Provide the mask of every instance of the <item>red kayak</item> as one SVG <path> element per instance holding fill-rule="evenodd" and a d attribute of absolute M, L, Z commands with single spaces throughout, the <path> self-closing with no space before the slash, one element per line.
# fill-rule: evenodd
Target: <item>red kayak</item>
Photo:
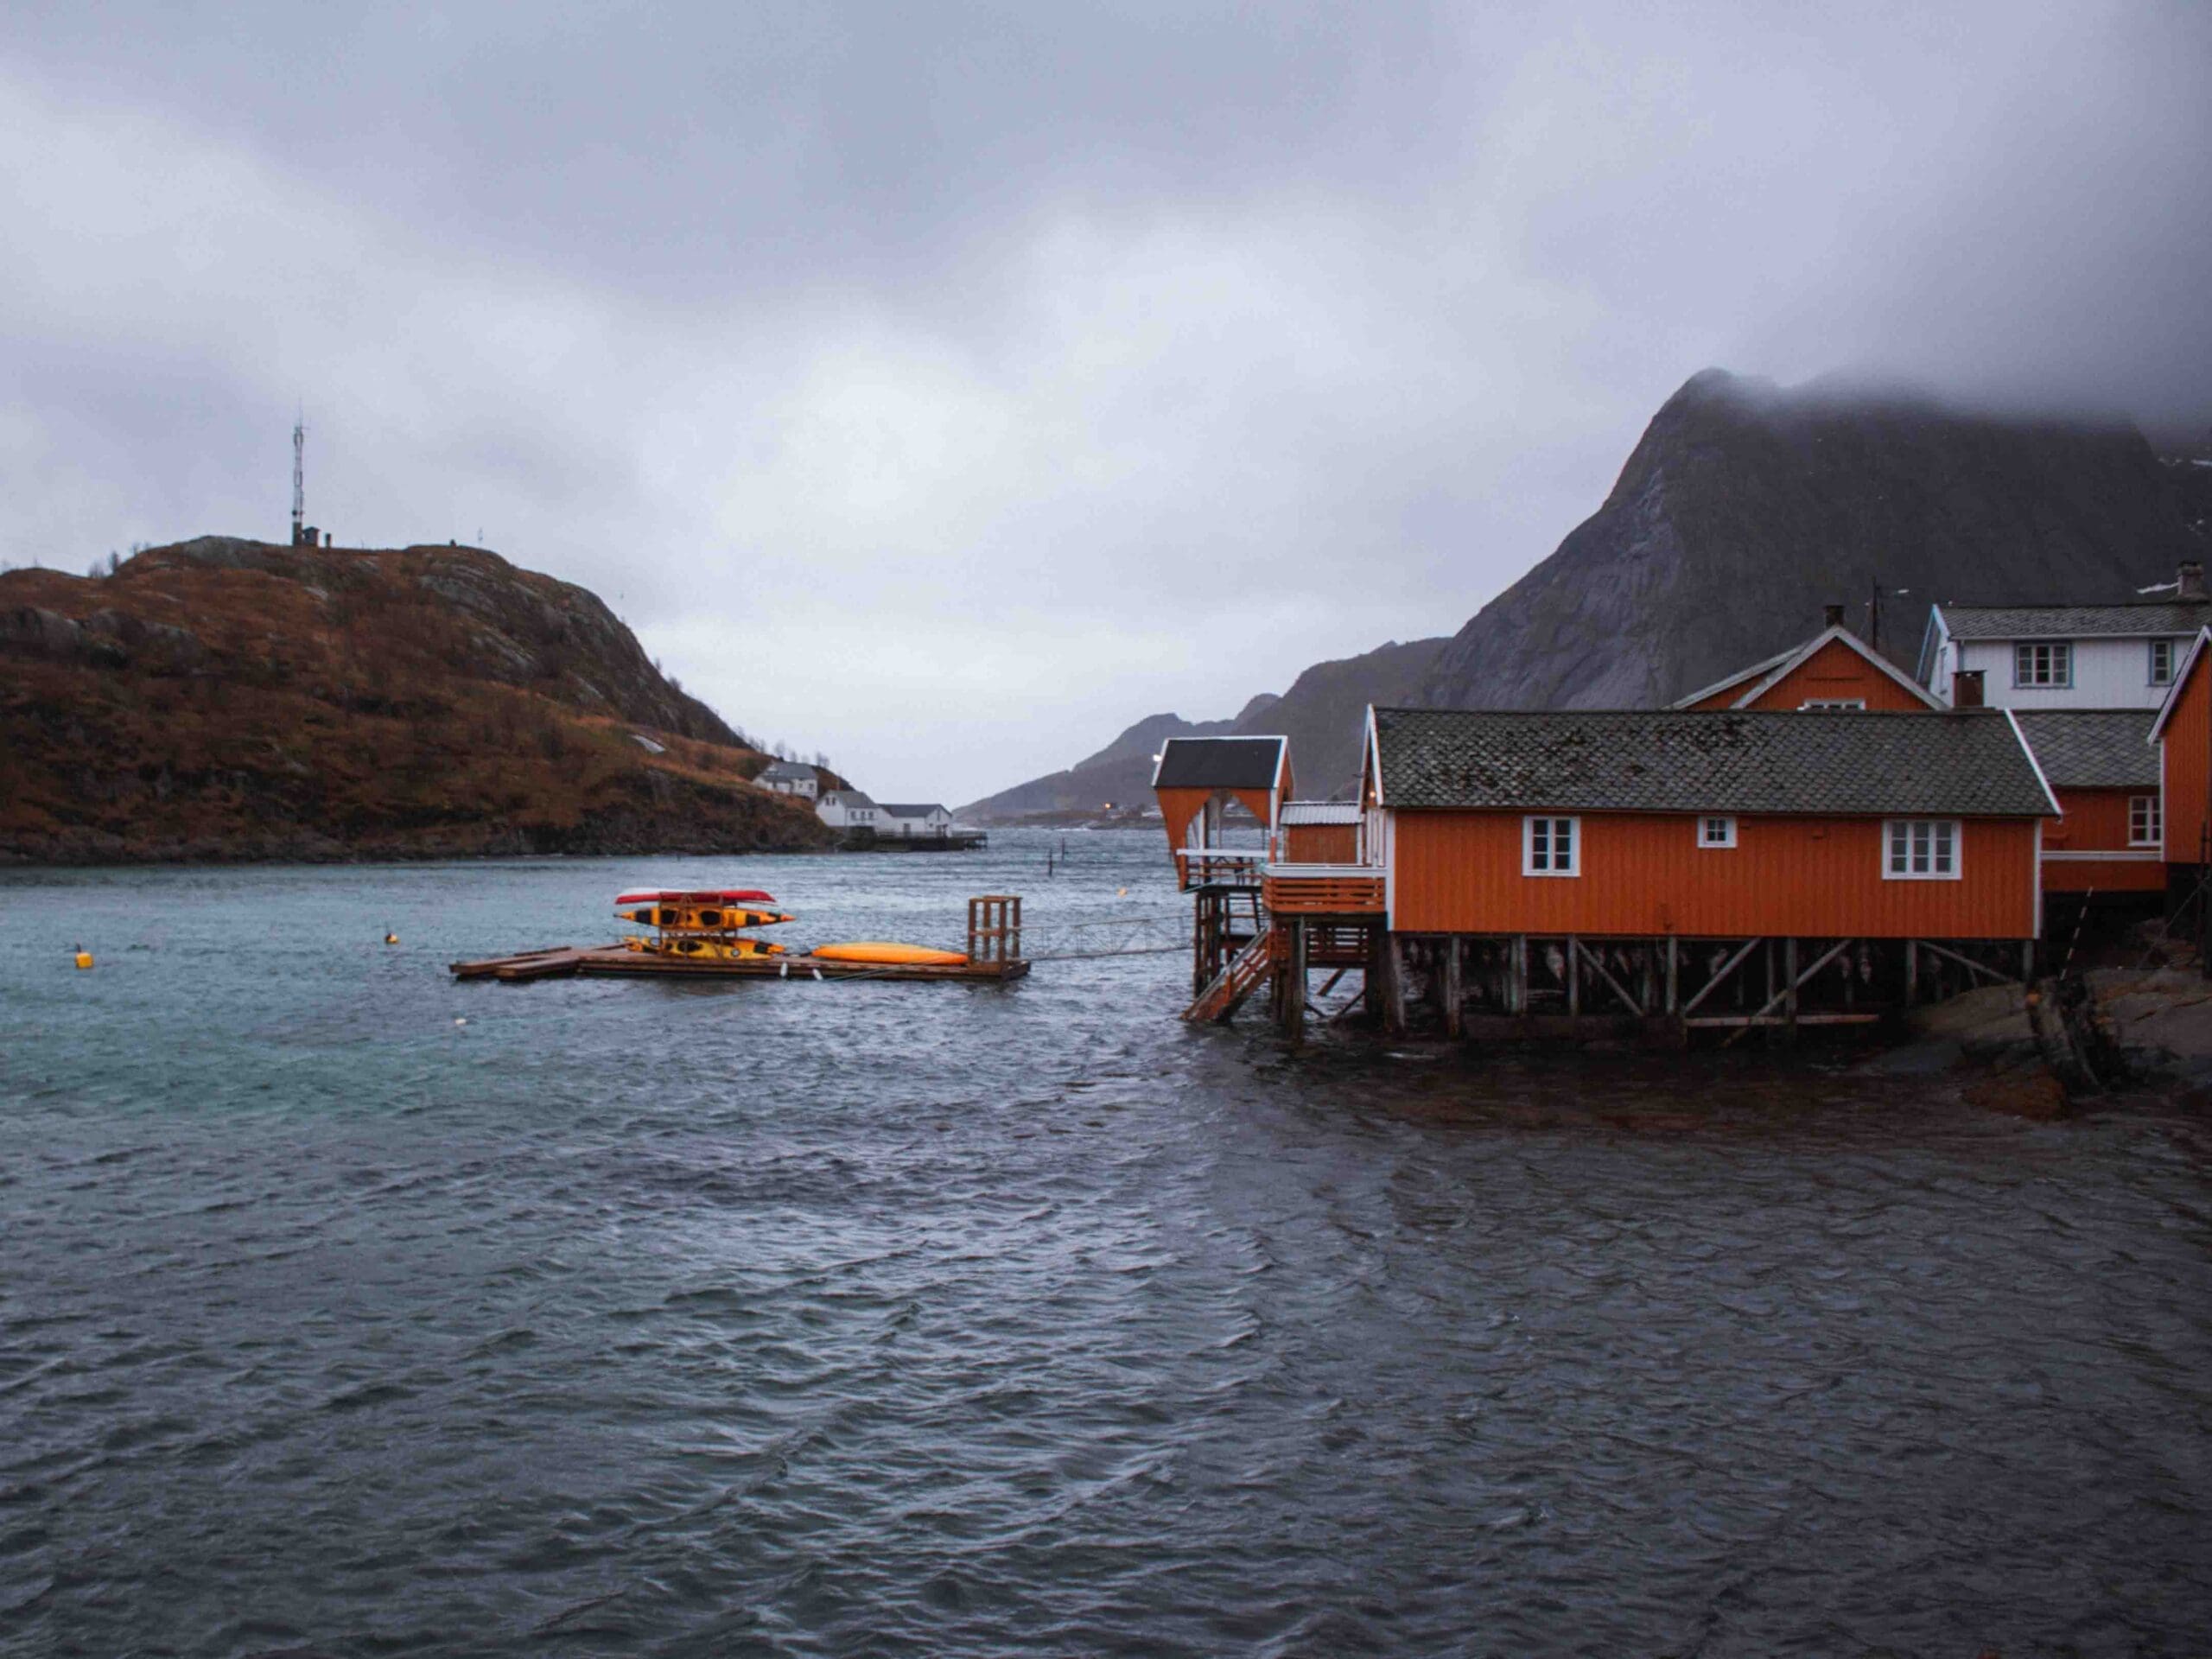
<path fill-rule="evenodd" d="M 761 890 L 705 890 L 686 891 L 634 891 L 617 895 L 616 905 L 648 904 L 687 906 L 774 904 L 773 895 Z"/>

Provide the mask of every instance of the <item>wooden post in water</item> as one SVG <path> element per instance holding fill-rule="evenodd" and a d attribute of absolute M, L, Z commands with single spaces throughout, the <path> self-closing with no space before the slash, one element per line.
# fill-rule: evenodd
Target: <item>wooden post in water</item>
<path fill-rule="evenodd" d="M 1386 1030 L 1391 1035 L 1403 1035 L 1407 1030 L 1408 1024 L 1404 983 L 1404 966 L 1402 939 L 1395 933 L 1386 933 L 1382 954 L 1384 968 L 1384 1016 Z"/>
<path fill-rule="evenodd" d="M 1281 978 L 1281 1004 L 1283 1029 L 1294 1045 L 1302 1041 L 1305 1028 L 1309 950 L 1306 920 L 1301 917 L 1289 920 L 1287 957 Z"/>
<path fill-rule="evenodd" d="M 1783 969 L 1787 987 L 1784 1002 L 1785 1043 L 1794 1045 L 1797 1037 L 1799 940 L 1792 934 L 1783 943 Z"/>
<path fill-rule="evenodd" d="M 1516 935 L 1511 942 L 1508 982 L 1509 1011 L 1516 1016 L 1525 1016 L 1529 1010 L 1529 954 L 1527 935 Z"/>
<path fill-rule="evenodd" d="M 1908 1008 L 1916 1006 L 1918 1000 L 1918 940 L 1909 938 L 1904 943 L 1904 978 L 1905 987 L 1904 1001 Z"/>
<path fill-rule="evenodd" d="M 1446 954 L 1442 977 L 1443 994 L 1443 1023 L 1446 1037 L 1456 1039 L 1462 1035 L 1464 1026 L 1462 1010 L 1462 944 L 1459 935 L 1449 935 L 1443 943 Z"/>
<path fill-rule="evenodd" d="M 1571 1018 L 1579 1019 L 1580 1012 L 1580 965 L 1577 938 L 1570 935 L 1564 941 L 1568 1012 Z"/>

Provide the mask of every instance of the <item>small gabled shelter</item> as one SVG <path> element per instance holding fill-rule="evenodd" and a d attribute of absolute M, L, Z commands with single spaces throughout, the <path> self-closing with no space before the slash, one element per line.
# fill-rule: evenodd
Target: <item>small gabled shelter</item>
<path fill-rule="evenodd" d="M 1226 810 L 1232 801 L 1248 810 L 1270 841 L 1279 828 L 1281 806 L 1292 798 L 1293 780 L 1287 737 L 1277 736 L 1169 738 L 1156 763 L 1153 783 L 1168 840 L 1185 886 L 1192 885 L 1214 860 L 1210 855 L 1227 851 Z M 1264 847 L 1255 847 L 1247 855 L 1254 861 L 1264 856 Z"/>
<path fill-rule="evenodd" d="M 2166 884 L 2159 753 L 2149 736 L 2156 717 L 2152 710 L 2122 709 L 2019 710 L 2015 719 L 2057 800 L 2063 817 L 2044 828 L 2041 860 L 2044 892 L 2107 895 L 2163 892 Z"/>
<path fill-rule="evenodd" d="M 1840 607 L 1830 607 L 1827 625 L 1814 638 L 1693 693 L 1671 706 L 1679 710 L 1884 710 L 1908 712 L 1941 709 L 1944 704 L 1840 623 Z"/>
<path fill-rule="evenodd" d="M 1282 806 L 1280 816 L 1281 830 L 1276 842 L 1276 858 L 1280 862 L 1305 865 L 1351 866 L 1358 863 L 1363 809 L 1357 801 L 1289 801 Z"/>

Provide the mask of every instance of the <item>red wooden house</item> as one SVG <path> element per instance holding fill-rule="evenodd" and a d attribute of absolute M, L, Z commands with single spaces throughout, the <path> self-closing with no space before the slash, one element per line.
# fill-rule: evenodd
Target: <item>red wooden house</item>
<path fill-rule="evenodd" d="M 1840 607 L 1829 607 L 1827 626 L 1813 639 L 1691 694 L 1673 705 L 1677 709 L 1918 711 L 1942 708 L 1942 702 L 1840 624 Z"/>
<path fill-rule="evenodd" d="M 2013 721 L 2002 710 L 1937 712 L 1370 710 L 1363 778 L 1364 893 L 1339 868 L 1276 862 L 1266 870 L 1268 912 L 1284 939 L 1287 1020 L 1303 1006 L 1301 931 L 1368 914 L 1374 943 L 1368 983 L 1390 1024 L 1402 1025 L 1408 973 L 1424 976 L 1448 1032 L 1487 1017 L 1517 1033 L 1546 1015 L 1621 1014 L 1686 1028 L 1872 1019 L 1872 1004 L 1915 999 L 1924 971 L 2008 979 L 2026 970 L 2040 923 L 2039 841 L 2058 809 Z M 1308 882 L 1327 902 L 1300 903 Z"/>
<path fill-rule="evenodd" d="M 2201 628 L 2187 652 L 2152 724 L 2150 739 L 2158 748 L 2163 812 L 2161 828 L 2164 855 L 2170 872 L 2191 874 L 2212 864 L 2212 629 Z"/>
<path fill-rule="evenodd" d="M 2166 886 L 2159 754 L 2149 736 L 2155 715 L 2149 709 L 2082 709 L 2018 710 L 2014 716 L 2060 807 L 2062 817 L 2044 829 L 2041 877 L 2045 893 L 2104 896 L 2162 893 Z"/>

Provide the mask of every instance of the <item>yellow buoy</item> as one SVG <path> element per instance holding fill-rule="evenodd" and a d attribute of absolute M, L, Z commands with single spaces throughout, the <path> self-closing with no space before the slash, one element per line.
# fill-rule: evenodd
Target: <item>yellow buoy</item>
<path fill-rule="evenodd" d="M 92 955 L 79 944 L 74 955 L 74 967 L 80 970 L 92 969 L 94 966 L 94 959 Z"/>
<path fill-rule="evenodd" d="M 388 931 L 384 939 L 384 943 L 387 945 L 397 945 L 399 942 L 398 937 L 396 933 Z"/>

